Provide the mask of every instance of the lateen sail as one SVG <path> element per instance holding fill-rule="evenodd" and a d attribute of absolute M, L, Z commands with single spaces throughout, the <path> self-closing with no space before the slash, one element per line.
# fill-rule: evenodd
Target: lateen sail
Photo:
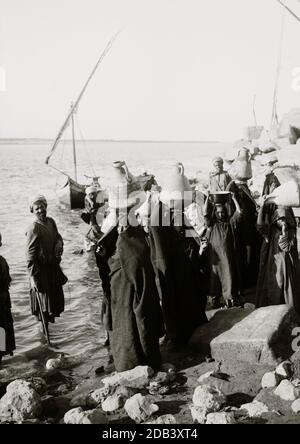
<path fill-rule="evenodd" d="M 76 110 L 83 95 L 88 85 L 100 64 L 111 48 L 113 44 L 120 32 L 119 30 L 109 41 L 97 62 L 86 82 L 77 99 L 71 109 L 55 140 L 55 141 L 46 159 L 45 163 L 48 164 L 50 159 L 54 152 L 65 130 L 66 129 L 73 114 Z"/>

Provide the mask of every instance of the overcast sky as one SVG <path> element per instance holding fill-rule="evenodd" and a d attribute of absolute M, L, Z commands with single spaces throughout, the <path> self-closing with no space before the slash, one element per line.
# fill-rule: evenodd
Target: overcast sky
<path fill-rule="evenodd" d="M 223 140 L 242 138 L 242 126 L 253 124 L 252 107 L 253 97 L 256 93 L 256 112 L 259 123 L 269 127 L 283 9 L 276 0 L 0 0 L 0 67 L 5 70 L 6 88 L 0 85 L 0 137 L 55 137 L 68 111 L 71 101 L 75 99 L 108 40 L 119 28 L 123 30 L 94 77 L 80 105 L 78 117 L 85 138 L 118 139 Z M 279 111 L 281 115 L 294 107 L 300 107 L 300 93 L 292 90 L 292 70 L 300 65 L 299 43 L 300 39 L 300 23 L 286 13 L 282 65 L 279 87 Z M 300 15 L 300 2 L 296 0 L 285 1 Z"/>

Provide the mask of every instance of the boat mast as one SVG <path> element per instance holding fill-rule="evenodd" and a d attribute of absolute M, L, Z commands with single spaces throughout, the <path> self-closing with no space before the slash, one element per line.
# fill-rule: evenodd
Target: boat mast
<path fill-rule="evenodd" d="M 74 118 L 74 111 L 73 102 L 71 105 L 72 115 L 71 114 L 72 129 L 72 136 L 73 154 L 74 172 L 74 176 L 76 183 L 77 181 L 77 161 L 76 152 L 75 137 Z"/>
<path fill-rule="evenodd" d="M 277 0 L 277 2 L 289 12 L 296 20 L 300 22 L 300 17 L 295 13 L 285 4 L 280 0 Z"/>
<path fill-rule="evenodd" d="M 80 101 L 87 88 L 87 87 L 95 73 L 98 67 L 111 48 L 114 42 L 121 31 L 118 31 L 109 41 L 101 55 L 93 69 L 84 85 L 78 97 L 68 115 L 58 134 L 50 151 L 46 159 L 45 164 L 49 164 L 49 161 L 57 146 L 64 132 L 73 116 L 73 112 L 77 109 Z"/>

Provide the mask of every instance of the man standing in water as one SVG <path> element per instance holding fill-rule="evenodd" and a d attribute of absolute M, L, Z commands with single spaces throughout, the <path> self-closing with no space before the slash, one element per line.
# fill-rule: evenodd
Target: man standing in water
<path fill-rule="evenodd" d="M 51 218 L 47 216 L 47 202 L 45 196 L 36 196 L 30 200 L 29 207 L 35 218 L 26 231 L 27 244 L 26 249 L 27 264 L 30 280 L 30 294 L 31 310 L 33 315 L 37 316 L 40 321 L 42 320 L 41 313 L 42 310 L 45 323 L 47 328 L 49 322 L 55 323 L 55 317 L 59 317 L 64 310 L 64 300 L 63 285 L 68 281 L 60 268 L 60 264 L 63 251 L 63 240 L 57 229 L 55 221 Z"/>

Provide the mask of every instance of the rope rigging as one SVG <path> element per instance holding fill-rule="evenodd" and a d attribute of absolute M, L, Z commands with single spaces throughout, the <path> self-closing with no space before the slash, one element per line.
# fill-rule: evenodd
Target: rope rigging
<path fill-rule="evenodd" d="M 285 9 L 282 13 L 281 31 L 280 36 L 280 41 L 278 55 L 278 56 L 275 85 L 274 89 L 273 100 L 273 104 L 271 122 L 271 128 L 278 125 L 279 124 L 279 120 L 277 107 L 278 103 L 278 88 L 281 69 L 282 60 L 283 44 L 284 39 L 285 19 Z"/>

